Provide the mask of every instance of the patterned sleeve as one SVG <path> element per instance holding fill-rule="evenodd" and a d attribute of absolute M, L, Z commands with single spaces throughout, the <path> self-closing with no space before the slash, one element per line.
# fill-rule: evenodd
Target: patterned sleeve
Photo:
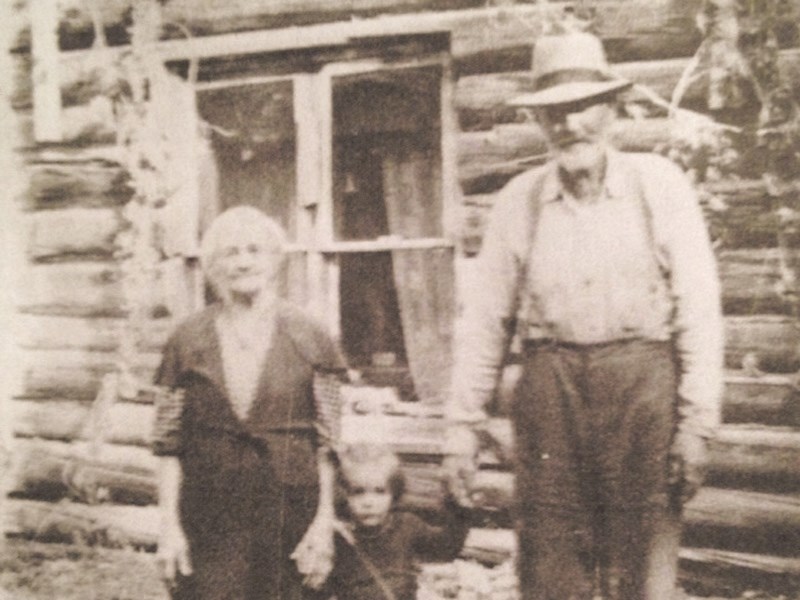
<path fill-rule="evenodd" d="M 175 342 L 171 339 L 166 345 L 163 353 L 162 360 L 154 381 L 155 385 L 154 401 L 155 409 L 155 419 L 152 432 L 152 452 L 158 456 L 176 456 L 180 454 L 182 449 L 181 428 L 181 422 L 184 406 L 184 391 L 176 387 L 180 370 L 179 355 Z"/>

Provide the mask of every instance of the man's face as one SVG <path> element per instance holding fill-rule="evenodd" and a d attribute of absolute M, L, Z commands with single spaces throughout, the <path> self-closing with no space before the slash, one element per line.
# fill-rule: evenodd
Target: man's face
<path fill-rule="evenodd" d="M 551 150 L 562 168 L 568 171 L 590 170 L 603 163 L 609 129 L 616 119 L 616 105 L 607 98 L 591 98 L 578 102 L 540 107 L 536 111 L 536 117 L 546 136 Z"/>

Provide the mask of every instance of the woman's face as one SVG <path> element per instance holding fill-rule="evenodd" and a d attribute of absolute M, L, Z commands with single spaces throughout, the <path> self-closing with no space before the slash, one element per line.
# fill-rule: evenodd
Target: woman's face
<path fill-rule="evenodd" d="M 238 226 L 230 228 L 226 233 L 214 254 L 212 276 L 214 282 L 223 297 L 234 295 L 253 297 L 265 291 L 273 282 L 278 270 L 280 251 L 269 239 L 265 239 L 263 231 L 243 223 Z"/>
<path fill-rule="evenodd" d="M 365 527 L 375 527 L 381 525 L 385 520 L 391 508 L 392 502 L 392 494 L 387 474 L 380 469 L 359 468 L 348 474 L 347 489 L 347 500 L 349 511 L 358 525 Z"/>

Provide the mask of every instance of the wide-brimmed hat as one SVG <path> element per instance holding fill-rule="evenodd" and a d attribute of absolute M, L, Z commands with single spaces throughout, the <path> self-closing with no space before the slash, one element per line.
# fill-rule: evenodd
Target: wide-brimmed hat
<path fill-rule="evenodd" d="M 543 106 L 570 103 L 623 90 L 633 83 L 611 73 L 601 41 L 594 35 L 583 32 L 572 32 L 563 34 L 541 36 L 534 46 L 532 71 L 534 79 L 534 91 L 514 98 L 508 103 L 513 106 Z"/>

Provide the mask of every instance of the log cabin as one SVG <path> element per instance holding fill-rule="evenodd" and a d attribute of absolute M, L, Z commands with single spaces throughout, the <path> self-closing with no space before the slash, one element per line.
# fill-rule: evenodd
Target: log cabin
<path fill-rule="evenodd" d="M 456 328 L 459 299 L 480 282 L 470 281 L 470 264 L 479 247 L 482 225 L 497 190 L 515 173 L 542 160 L 546 150 L 540 133 L 504 102 L 530 86 L 530 52 L 535 39 L 554 19 L 587 18 L 604 41 L 615 68 L 658 97 L 669 99 L 703 37 L 694 24 L 702 0 L 598 0 L 594 2 L 485 2 L 481 0 L 293 0 L 148 2 L 158 30 L 152 40 L 135 39 L 137 13 L 130 1 L 25 0 L 7 8 L 9 62 L 7 100 L 9 171 L 15 173 L 4 204 L 4 272 L 11 283 L 4 366 L 4 438 L 14 463 L 7 483 L 7 531 L 56 538 L 80 535 L 153 547 L 154 461 L 147 448 L 153 406 L 145 385 L 123 394 L 114 378 L 131 309 L 120 258 L 120 235 L 132 226 L 129 211 L 137 193 L 113 100 L 120 90 L 101 73 L 142 49 L 157 60 L 162 77 L 149 90 L 156 127 L 172 155 L 169 208 L 159 213 L 165 236 L 129 371 L 141 383 L 150 378 L 171 325 L 209 299 L 198 272 L 197 238 L 218 211 L 243 201 L 260 207 L 284 224 L 293 239 L 283 292 L 321 317 L 370 384 L 397 390 L 396 416 L 374 416 L 408 458 L 410 506 L 437 506 L 436 453 L 442 425 L 437 412 Z M 724 423 L 714 443 L 710 482 L 690 508 L 683 563 L 687 577 L 711 570 L 753 577 L 800 577 L 800 429 L 797 377 L 800 362 L 796 298 L 785 291 L 798 265 L 796 243 L 781 247 L 774 196 L 759 173 L 745 169 L 703 185 L 722 208 L 711 214 L 723 283 L 727 333 Z M 620 121 L 615 137 L 622 149 L 653 151 L 671 144 L 677 121 L 663 111 L 644 109 L 644 117 Z M 781 76 L 800 91 L 799 2 L 791 0 L 777 27 Z M 514 481 L 496 472 L 502 456 L 485 475 L 487 511 L 502 513 Z M 681 105 L 708 114 L 706 87 L 699 83 L 687 88 Z M 497 440 L 509 447 L 502 392 L 497 403 Z M 634 96 L 630 103 L 648 107 L 647 96 Z M 514 366 L 507 369 L 506 388 L 513 382 Z"/>

